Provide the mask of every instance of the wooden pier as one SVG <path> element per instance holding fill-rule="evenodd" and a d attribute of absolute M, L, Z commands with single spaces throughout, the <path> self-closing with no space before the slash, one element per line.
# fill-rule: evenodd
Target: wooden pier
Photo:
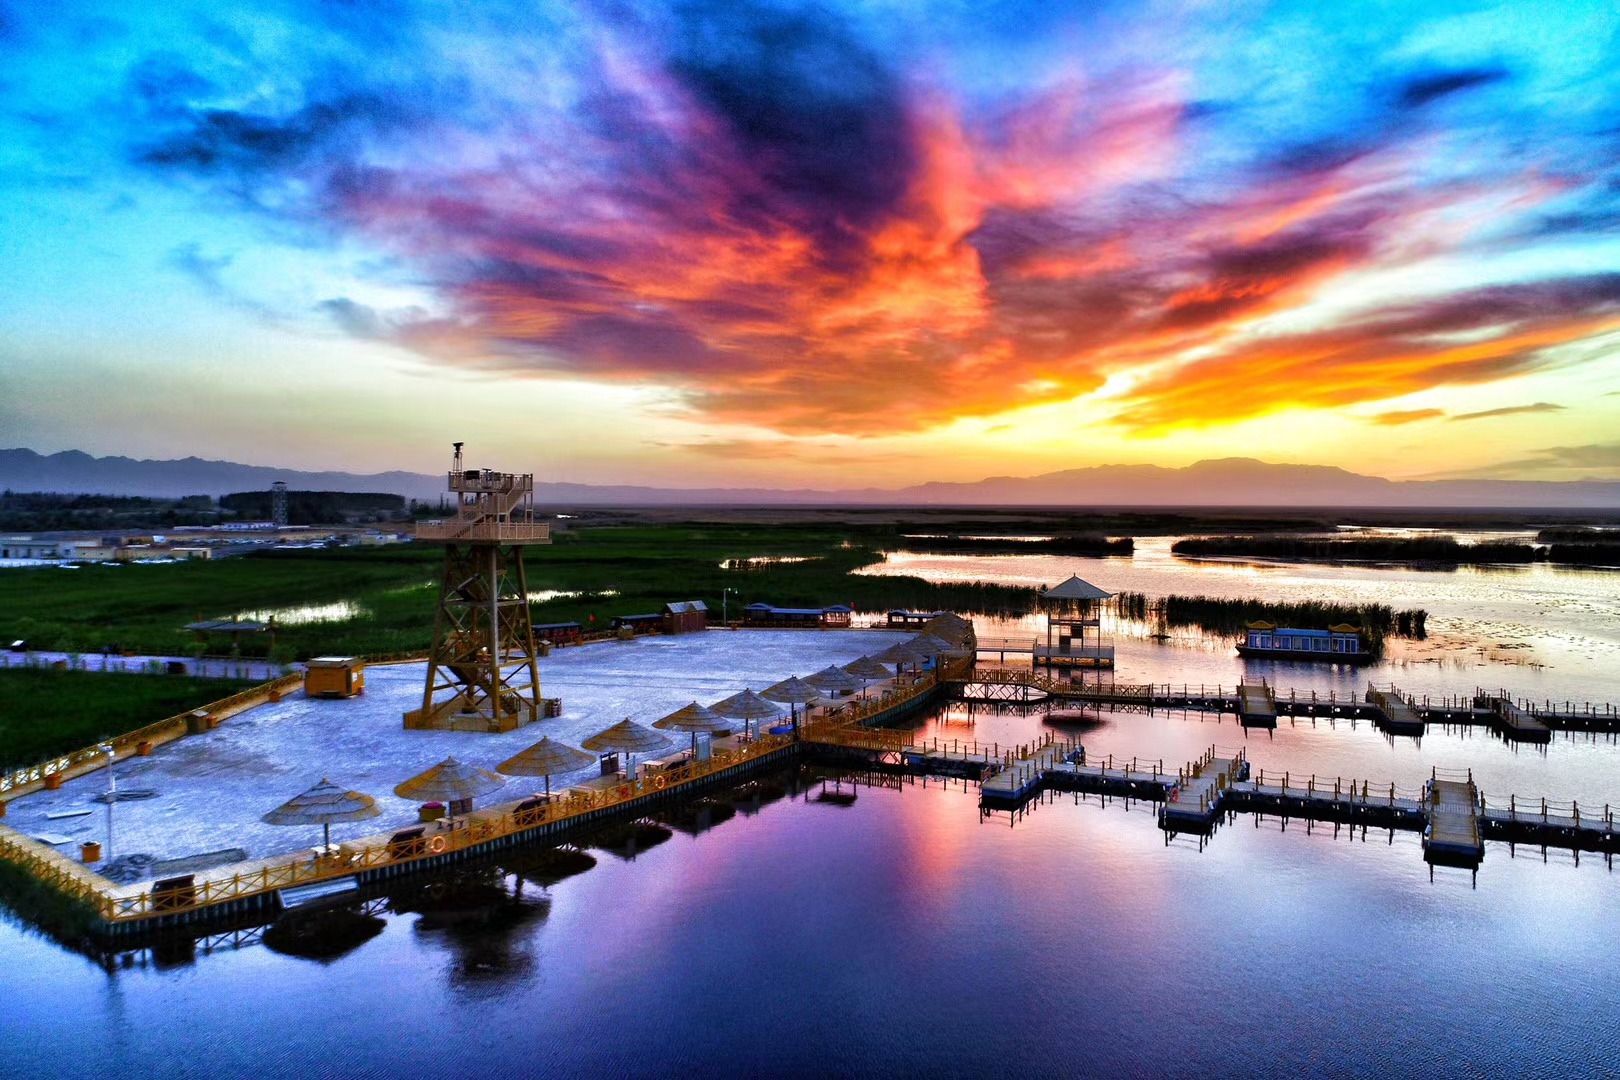
<path fill-rule="evenodd" d="M 1243 684 L 1238 687 L 1238 700 L 1240 721 L 1245 728 L 1252 727 L 1275 728 L 1277 721 L 1277 704 L 1269 685 L 1263 681 L 1257 685 Z"/>
<path fill-rule="evenodd" d="M 1504 694 L 1492 695 L 1482 693 L 1476 696 L 1475 708 L 1488 710 L 1498 726 L 1503 729 L 1513 741 L 1544 743 L 1550 742 L 1552 733 L 1550 727 Z"/>
<path fill-rule="evenodd" d="M 1431 862 L 1455 865 L 1477 866 L 1484 856 L 1484 846 L 1480 829 L 1479 810 L 1480 804 L 1479 793 L 1470 774 L 1464 779 L 1443 779 L 1433 775 L 1424 790 L 1424 807 L 1427 820 L 1423 835 L 1424 856 Z"/>
<path fill-rule="evenodd" d="M 1557 730 L 1620 734 L 1620 710 L 1612 705 L 1517 701 L 1506 692 L 1477 690 L 1472 696 L 1421 700 L 1396 688 L 1369 685 L 1363 699 L 1316 691 L 1282 690 L 1265 683 L 1234 686 L 1098 683 L 1081 683 L 1026 669 L 982 666 L 950 676 L 959 699 L 992 703 L 1031 702 L 1052 699 L 1125 709 L 1203 711 L 1237 716 L 1245 727 L 1274 727 L 1277 717 L 1367 720 L 1389 735 L 1421 737 L 1431 725 L 1487 726 L 1509 742 L 1545 744 Z"/>
<path fill-rule="evenodd" d="M 1421 736 L 1426 730 L 1426 721 L 1417 711 L 1410 699 L 1393 686 L 1384 692 L 1369 683 L 1365 700 L 1375 708 L 1375 723 L 1391 734 Z"/>

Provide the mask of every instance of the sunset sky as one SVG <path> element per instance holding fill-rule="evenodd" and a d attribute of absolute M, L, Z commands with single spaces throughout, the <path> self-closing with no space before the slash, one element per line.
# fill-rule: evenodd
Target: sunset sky
<path fill-rule="evenodd" d="M 202 456 L 302 468 L 440 470 L 452 438 L 469 441 L 475 463 L 581 482 L 857 486 L 1243 455 L 1401 477 L 1620 478 L 1620 6 L 1601 3 L 733 3 L 58 3 L 0 0 L 0 446 L 152 457 Z"/>

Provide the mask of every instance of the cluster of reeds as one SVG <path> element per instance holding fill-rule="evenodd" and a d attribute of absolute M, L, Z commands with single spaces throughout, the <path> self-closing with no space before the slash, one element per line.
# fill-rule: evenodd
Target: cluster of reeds
<path fill-rule="evenodd" d="M 1499 542 L 1464 544 L 1451 537 L 1383 538 L 1361 538 L 1339 539 L 1279 536 L 1224 536 L 1182 539 L 1172 545 L 1172 552 L 1179 555 L 1271 558 L 1330 561 L 1433 563 L 1447 565 L 1504 564 L 1532 563 L 1542 556 L 1540 550 L 1531 544 Z"/>
<path fill-rule="evenodd" d="M 1251 598 L 1233 599 L 1216 597 L 1171 595 L 1152 599 L 1145 594 L 1126 592 L 1115 597 L 1115 610 L 1122 617 L 1155 622 L 1164 627 L 1195 627 L 1211 633 L 1241 633 L 1249 623 L 1260 621 L 1301 629 L 1325 629 L 1342 623 L 1356 626 L 1374 649 L 1387 635 L 1421 639 L 1426 637 L 1427 612 L 1421 609 L 1396 610 L 1381 604 L 1351 605 L 1315 601 L 1279 602 Z"/>
<path fill-rule="evenodd" d="M 915 553 L 965 555 L 992 555 L 1015 554 L 1056 555 L 1090 557 L 1131 557 L 1134 552 L 1134 540 L 1129 537 L 1110 538 L 1102 535 L 1069 535 L 1038 539 L 1023 539 L 1011 537 L 905 537 L 900 542 L 900 549 Z"/>

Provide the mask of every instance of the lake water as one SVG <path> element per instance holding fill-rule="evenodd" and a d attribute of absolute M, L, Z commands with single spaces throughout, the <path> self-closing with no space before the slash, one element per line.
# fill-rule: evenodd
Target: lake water
<path fill-rule="evenodd" d="M 1390 639 L 1386 661 L 1360 671 L 1307 664 L 1243 661 L 1235 655 L 1232 639 L 1182 631 L 1164 644 L 1152 639 L 1145 624 L 1109 619 L 1103 629 L 1115 637 L 1120 682 L 1232 683 L 1263 676 L 1277 686 L 1361 691 L 1369 679 L 1420 694 L 1471 694 L 1476 687 L 1505 688 L 1527 698 L 1620 703 L 1620 571 L 1567 569 L 1542 563 L 1521 567 L 1463 567 L 1453 570 L 1179 558 L 1169 552 L 1176 537 L 1138 538 L 1134 558 L 1085 559 L 1055 556 L 959 556 L 892 553 L 865 573 L 914 575 L 932 581 L 979 581 L 1045 587 L 1075 574 L 1109 591 L 1294 601 L 1313 600 L 1427 609 L 1429 638 L 1420 642 Z M 975 618 L 981 636 L 1044 634 L 1044 620 L 1034 616 L 1019 620 Z"/>
<path fill-rule="evenodd" d="M 1620 1043 L 1620 883 L 1604 858 L 1490 845 L 1479 873 L 1427 867 L 1417 833 L 1358 832 L 1241 815 L 1205 841 L 1164 837 L 1149 806 L 1058 795 L 1016 815 L 981 816 L 971 784 L 861 786 L 852 806 L 816 801 L 821 780 L 802 770 L 776 781 L 793 794 L 624 858 L 596 849 L 596 867 L 546 886 L 506 868 L 391 893 L 361 925 L 352 950 L 320 962 L 286 954 L 253 933 L 184 955 L 142 952 L 92 960 L 9 920 L 0 926 L 0 1075 L 218 1077 L 831 1076 L 1584 1077 L 1613 1074 Z M 1620 700 L 1617 575 L 1549 569 L 1441 572 L 1181 563 L 1148 542 L 1133 560 L 917 559 L 908 568 L 1050 585 L 1074 572 L 1112 590 L 1368 600 L 1430 609 L 1434 636 L 1374 671 L 1418 692 L 1456 693 L 1486 682 L 1536 694 Z M 1391 740 L 1365 723 L 1306 721 L 1248 734 L 1228 718 L 1103 711 L 1081 736 L 1090 752 L 1180 764 L 1211 745 L 1245 747 L 1255 767 L 1418 786 L 1433 768 L 1472 768 L 1485 793 L 1620 804 L 1620 749 L 1611 738 L 1558 735 L 1548 747 L 1514 749 L 1479 728 Z M 1246 671 L 1226 643 L 1197 637 L 1160 643 L 1119 625 L 1122 681 L 1233 682 Z M 1051 729 L 1038 714 L 951 706 L 916 722 L 920 735 L 1019 743 Z M 1274 683 L 1361 691 L 1368 676 L 1277 664 Z"/>

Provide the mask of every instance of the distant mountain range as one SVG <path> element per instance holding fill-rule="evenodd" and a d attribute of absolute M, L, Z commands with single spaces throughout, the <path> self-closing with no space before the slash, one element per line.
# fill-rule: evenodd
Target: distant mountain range
<path fill-rule="evenodd" d="M 967 483 L 936 482 L 896 489 L 661 488 L 644 486 L 537 483 L 536 500 L 550 505 L 658 506 L 691 505 L 910 505 L 1342 507 L 1435 508 L 1458 507 L 1566 508 L 1620 508 L 1620 482 L 1475 480 L 1397 481 L 1357 474 L 1334 467 L 1275 464 L 1242 458 L 1202 461 L 1180 469 L 1145 465 L 1108 465 L 1022 477 L 994 477 Z M 434 502 L 445 492 L 445 474 L 309 472 L 202 459 L 154 460 L 92 456 L 75 450 L 44 456 L 27 449 L 0 450 L 0 488 L 16 491 L 47 491 L 173 497 L 264 489 L 279 479 L 295 489 L 393 493 Z"/>

